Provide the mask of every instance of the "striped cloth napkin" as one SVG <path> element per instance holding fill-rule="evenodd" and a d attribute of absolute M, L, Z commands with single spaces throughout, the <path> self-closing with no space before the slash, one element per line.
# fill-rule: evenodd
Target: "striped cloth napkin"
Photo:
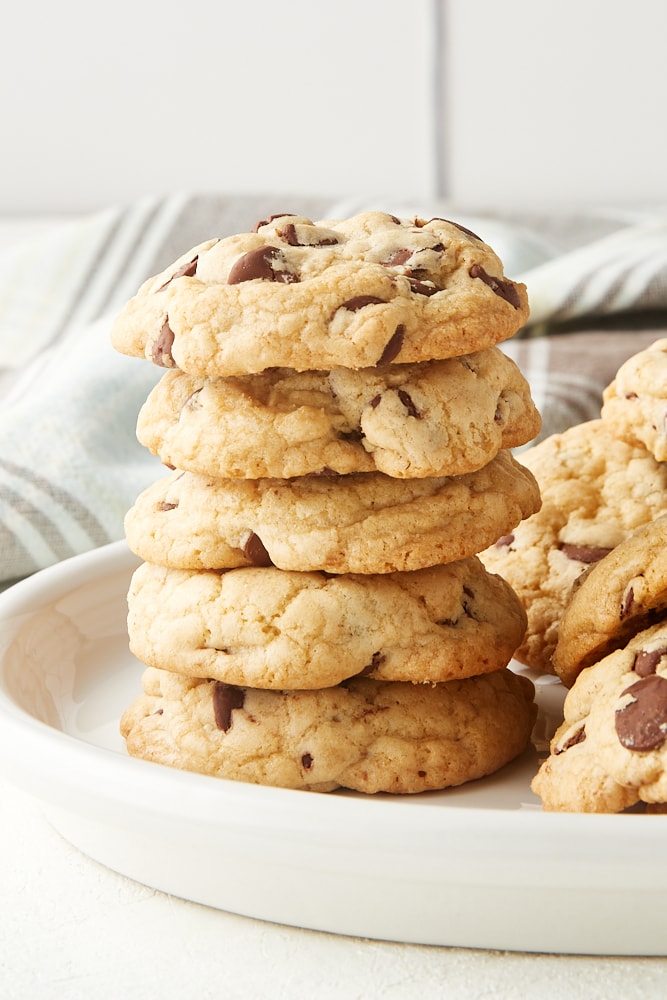
<path fill-rule="evenodd" d="M 135 427 L 138 410 L 162 372 L 147 363 L 115 354 L 108 341 L 111 318 L 147 277 L 160 271 L 184 251 L 207 238 L 250 229 L 257 220 L 277 211 L 289 211 L 315 218 L 342 217 L 367 207 L 318 198 L 177 195 L 150 199 L 61 224 L 0 254 L 0 587 L 65 558 L 123 537 L 123 515 L 138 493 L 165 471 L 158 461 L 136 443 Z M 542 218 L 489 215 L 474 218 L 449 206 L 416 207 L 417 215 L 442 215 L 463 222 L 492 244 L 504 261 L 506 273 L 528 284 L 532 311 L 531 326 L 503 346 L 527 376 L 544 420 L 543 436 L 599 414 L 601 392 L 623 360 L 667 332 L 667 212 L 625 217 Z"/>

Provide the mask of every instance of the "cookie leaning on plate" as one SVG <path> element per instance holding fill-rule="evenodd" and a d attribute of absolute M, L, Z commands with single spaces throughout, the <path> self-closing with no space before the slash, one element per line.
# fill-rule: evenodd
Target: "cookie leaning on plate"
<path fill-rule="evenodd" d="M 364 792 L 414 793 L 458 785 L 494 772 L 521 753 L 527 745 L 535 716 L 532 682 L 506 669 L 486 675 L 430 686 L 356 678 L 337 686 L 315 691 L 265 691 L 188 678 L 150 667 L 144 674 L 144 693 L 125 711 L 120 724 L 130 754 L 161 764 L 223 778 L 276 786 L 326 792 L 342 787 Z"/>
<path fill-rule="evenodd" d="M 476 553 L 540 507 L 539 491 L 534 478 L 505 450 L 483 468 L 466 476 L 397 480 L 376 472 L 345 476 L 316 476 L 293 479 L 225 480 L 202 477 L 192 473 L 175 472 L 152 485 L 141 494 L 125 518 L 126 537 L 131 550 L 148 562 L 184 569 L 214 569 L 253 565 L 275 565 L 281 569 L 341 573 L 382 573 L 417 569 L 461 559 Z"/>
<path fill-rule="evenodd" d="M 573 426 L 561 434 L 553 435 L 521 453 L 521 461 L 535 476 L 542 494 L 542 508 L 479 555 L 489 570 L 503 576 L 517 592 L 527 611 L 528 626 L 525 640 L 515 655 L 519 661 L 540 671 L 555 672 L 552 660 L 557 640 L 559 623 L 573 587 L 581 575 L 634 531 L 667 511 L 667 465 L 657 462 L 644 448 L 637 448 L 615 438 L 601 419 Z"/>
<path fill-rule="evenodd" d="M 642 801 L 654 807 L 667 803 L 667 624 L 663 622 L 633 636 L 625 646 L 612 652 L 579 673 L 565 700 L 564 720 L 551 742 L 551 753 L 532 782 L 532 788 L 541 798 L 545 809 L 563 811 L 616 812 Z"/>
<path fill-rule="evenodd" d="M 302 370 L 329 370 L 335 367 L 364 368 L 390 362 L 405 363 L 457 356 L 499 344 L 525 324 L 529 311 L 525 286 L 505 278 L 501 262 L 489 246 L 469 231 L 443 219 L 401 220 L 387 214 L 371 211 L 346 220 L 328 220 L 316 223 L 304 217 L 282 215 L 257 223 L 256 231 L 206 242 L 192 249 L 159 275 L 148 280 L 122 310 L 112 329 L 112 344 L 122 353 L 150 359 L 153 363 L 208 377 L 258 372 L 273 366 Z"/>
<path fill-rule="evenodd" d="M 553 661 L 555 672 L 569 688 L 581 670 L 627 642 L 633 635 L 667 615 L 667 516 L 663 516 L 634 532 L 593 567 L 573 593 L 562 616 Z"/>
<path fill-rule="evenodd" d="M 541 423 L 526 381 L 515 364 L 495 348 L 458 358 L 410 365 L 393 365 L 361 370 L 338 369 L 328 372 L 295 372 L 280 368 L 249 376 L 206 379 L 175 371 L 166 372 L 140 411 L 137 427 L 138 440 L 170 467 L 222 478 L 288 478 L 326 471 L 344 474 L 377 470 L 401 478 L 464 474 L 482 467 L 500 451 L 527 443 L 539 432 Z"/>
<path fill-rule="evenodd" d="M 656 341 L 646 349 L 629 358 L 619 369 L 614 379 L 603 393 L 602 418 L 614 434 L 632 444 L 646 447 L 658 461 L 667 461 L 667 337 Z"/>
<path fill-rule="evenodd" d="M 378 680 L 432 683 L 493 671 L 507 665 L 525 630 L 525 614 L 515 594 L 501 578 L 487 573 L 476 558 L 408 573 L 333 576 L 256 567 L 235 569 L 224 572 L 175 570 L 145 563 L 135 572 L 128 593 L 130 650 L 145 664 L 189 676 L 213 679 L 233 684 L 270 689 L 310 689 L 330 687 L 360 673 Z"/>

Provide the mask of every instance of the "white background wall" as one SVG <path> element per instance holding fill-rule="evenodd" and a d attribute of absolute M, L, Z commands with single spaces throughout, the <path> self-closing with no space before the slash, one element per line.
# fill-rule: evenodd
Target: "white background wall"
<path fill-rule="evenodd" d="M 556 204 L 597 201 L 618 204 L 665 200 L 667 76 L 664 48 L 667 35 L 667 4 L 662 0 L 395 0 L 281 0 L 199 0 L 191 4 L 169 0 L 121 0 L 102 6 L 81 0 L 21 0 L 5 10 L 0 39 L 0 214 L 85 211 L 145 195 L 178 190 L 298 193 L 422 199 L 443 194 L 467 205 Z"/>

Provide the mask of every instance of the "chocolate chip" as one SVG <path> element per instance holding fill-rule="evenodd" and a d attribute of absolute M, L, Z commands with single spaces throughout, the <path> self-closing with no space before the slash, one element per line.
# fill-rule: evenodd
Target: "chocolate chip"
<path fill-rule="evenodd" d="M 649 676 L 655 673 L 658 665 L 663 656 L 667 655 L 667 647 L 663 647 L 652 651 L 639 650 L 635 656 L 632 670 L 641 677 Z"/>
<path fill-rule="evenodd" d="M 512 282 L 499 279 L 489 275 L 480 264 L 473 264 L 469 270 L 469 275 L 473 278 L 479 278 L 492 289 L 493 292 L 513 306 L 517 310 L 520 305 L 520 298 L 516 288 Z"/>
<path fill-rule="evenodd" d="M 212 694 L 215 723 L 218 729 L 226 732 L 232 727 L 232 710 L 242 708 L 245 698 L 245 693 L 244 689 L 218 681 L 214 681 Z"/>
<path fill-rule="evenodd" d="M 387 300 L 371 295 L 359 295 L 341 304 L 343 305 L 340 306 L 348 311 L 355 312 L 369 305 L 376 304 L 385 304 Z"/>
<path fill-rule="evenodd" d="M 401 248 L 394 251 L 386 260 L 382 262 L 385 266 L 399 266 L 407 262 L 415 251 L 408 248 Z"/>
<path fill-rule="evenodd" d="M 159 366 L 167 368 L 172 368 L 176 367 L 171 351 L 174 341 L 174 334 L 169 324 L 168 316 L 165 316 L 161 329 L 152 347 L 151 356 L 153 363 Z"/>
<path fill-rule="evenodd" d="M 268 567 L 274 565 L 260 537 L 254 531 L 250 533 L 243 547 L 243 551 L 246 557 L 254 566 L 263 567 Z"/>
<path fill-rule="evenodd" d="M 667 679 L 655 674 L 643 678 L 628 687 L 622 694 L 631 696 L 633 700 L 622 708 L 617 709 L 615 716 L 616 733 L 621 744 L 628 749 L 639 752 L 654 750 L 661 746 L 667 738 Z"/>
<path fill-rule="evenodd" d="M 369 404 L 372 409 L 375 409 L 380 403 L 382 398 L 382 394 L 378 394 L 371 399 Z"/>
<path fill-rule="evenodd" d="M 286 213 L 278 213 L 270 215 L 267 220 L 261 220 L 257 222 L 252 231 L 256 233 L 262 227 L 269 224 L 276 219 L 277 219 L 289 216 L 294 216 L 295 213 L 284 212 Z"/>
<path fill-rule="evenodd" d="M 408 278 L 411 290 L 413 293 L 427 296 L 431 296 L 442 290 L 431 282 L 424 282 L 412 277 Z"/>
<path fill-rule="evenodd" d="M 395 359 L 400 352 L 403 344 L 405 329 L 403 325 L 399 324 L 396 328 L 391 338 L 387 343 L 383 352 L 376 364 L 380 365 L 389 363 Z"/>
<path fill-rule="evenodd" d="M 305 770 L 309 770 L 313 767 L 314 759 L 310 753 L 307 752 L 302 755 L 301 760 L 301 764 Z"/>
<path fill-rule="evenodd" d="M 499 548 L 508 547 L 514 542 L 515 538 L 514 534 L 507 534 L 502 536 L 496 541 L 495 546 Z"/>
<path fill-rule="evenodd" d="M 373 653 L 370 663 L 365 666 L 358 674 L 357 676 L 366 676 L 373 673 L 386 659 L 386 655 L 380 651 L 377 651 Z"/>
<path fill-rule="evenodd" d="M 287 283 L 294 282 L 299 280 L 295 274 L 284 267 L 284 258 L 279 248 L 270 245 L 257 248 L 245 254 L 236 260 L 229 273 L 227 281 L 231 285 L 257 279 Z"/>
<path fill-rule="evenodd" d="M 174 279 L 184 276 L 195 276 L 198 259 L 198 255 L 195 255 L 192 259 L 181 266 L 157 291 L 161 291 L 169 285 Z"/>
<path fill-rule="evenodd" d="M 579 561 L 588 564 L 596 563 L 610 553 L 613 549 L 605 547 L 581 545 L 566 543 L 562 543 L 559 547 L 566 557 L 574 561 Z"/>
<path fill-rule="evenodd" d="M 178 508 L 178 503 L 174 503 L 165 501 L 160 501 L 156 506 L 157 511 L 164 512 L 172 510 Z"/>
<path fill-rule="evenodd" d="M 295 247 L 302 246 L 309 246 L 318 247 L 335 245 L 339 242 L 334 236 L 324 236 L 320 239 L 316 239 L 302 243 L 299 239 L 294 224 L 289 223 L 280 230 L 277 230 L 277 235 L 290 245 Z"/>
<path fill-rule="evenodd" d="M 408 415 L 417 419 L 422 419 L 422 415 L 415 406 L 414 402 L 408 392 L 402 389 L 397 390 L 397 394 L 401 402 L 408 412 Z"/>
<path fill-rule="evenodd" d="M 623 598 L 619 616 L 620 620 L 622 621 L 627 617 L 635 610 L 634 591 L 632 587 L 629 587 Z"/>
<path fill-rule="evenodd" d="M 581 725 L 564 743 L 556 746 L 554 750 L 555 755 L 561 754 L 572 747 L 586 740 L 586 734 L 584 725 Z"/>

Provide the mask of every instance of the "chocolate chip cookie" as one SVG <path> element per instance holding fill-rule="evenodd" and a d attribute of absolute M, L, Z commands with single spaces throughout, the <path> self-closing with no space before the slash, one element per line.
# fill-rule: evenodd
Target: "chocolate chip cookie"
<path fill-rule="evenodd" d="M 332 686 L 359 673 L 379 680 L 433 683 L 493 671 L 507 665 L 525 630 L 525 613 L 515 594 L 501 578 L 487 573 L 476 558 L 413 572 L 376 575 L 302 573 L 255 567 L 220 572 L 175 570 L 144 563 L 134 574 L 128 596 L 130 650 L 145 664 L 192 676 L 214 679 L 233 684 L 272 689 L 313 689 Z"/>
<path fill-rule="evenodd" d="M 166 372 L 140 411 L 137 427 L 138 440 L 171 467 L 223 478 L 286 478 L 328 472 L 343 474 L 376 470 L 401 478 L 465 474 L 482 467 L 501 450 L 525 444 L 539 432 L 541 423 L 526 381 L 515 364 L 495 348 L 458 358 L 411 365 L 391 365 L 362 370 L 336 369 L 329 372 L 294 372 L 288 369 L 275 369 L 254 375 L 207 379 L 175 371 Z"/>
<path fill-rule="evenodd" d="M 396 480 L 377 472 L 339 476 L 314 476 L 292 479 L 222 480 L 176 471 L 152 485 L 139 496 L 125 518 L 125 532 L 130 549 L 146 561 L 181 569 L 214 569 L 253 565 L 273 565 L 286 570 L 344 573 L 384 573 L 423 568 L 472 556 L 539 508 L 540 496 L 534 477 L 505 450 L 481 469 L 466 476 Z"/>
<path fill-rule="evenodd" d="M 529 310 L 525 286 L 505 278 L 501 262 L 491 248 L 469 231 L 447 220 L 401 220 L 387 213 L 367 212 L 346 220 L 330 220 L 314 223 L 305 217 L 282 215 L 258 222 L 254 232 L 208 241 L 190 250 L 162 273 L 148 280 L 122 310 L 112 329 L 112 342 L 118 351 L 196 375 L 215 377 L 257 372 L 273 367 L 325 371 L 335 367 L 366 368 L 391 362 L 408 363 L 464 355 L 503 342 L 527 322 Z"/>
<path fill-rule="evenodd" d="M 667 338 L 658 340 L 646 349 L 629 358 L 619 369 L 614 379 L 603 393 L 602 417 L 614 434 L 632 444 L 647 448 L 658 461 L 667 461 Z"/>
<path fill-rule="evenodd" d="M 613 650 L 626 644 L 629 638 L 657 620 L 667 616 L 667 516 L 662 516 L 634 532 L 593 567 L 571 596 L 561 619 L 553 662 L 555 672 L 567 686 L 571 686 L 580 671 Z"/>
<path fill-rule="evenodd" d="M 519 661 L 541 671 L 554 673 L 553 657 L 561 618 L 573 587 L 580 576 L 638 528 L 667 512 L 667 465 L 658 462 L 643 448 L 638 448 L 617 439 L 601 419 L 577 425 L 560 434 L 554 435 L 521 453 L 521 461 L 535 476 L 542 494 L 542 507 L 480 555 L 489 570 L 502 575 L 517 592 L 527 612 L 528 626 L 525 640 L 515 654 Z"/>
<path fill-rule="evenodd" d="M 144 693 L 125 711 L 120 724 L 129 754 L 154 762 L 217 777 L 253 783 L 326 792 L 342 787 L 364 792 L 414 793 L 457 785 L 489 775 L 520 754 L 527 745 L 535 716 L 532 682 L 506 669 L 482 676 L 433 685 L 420 685 L 355 678 L 341 685 L 314 691 L 269 691 L 228 685 L 214 680 L 191 679 L 149 667 L 144 676 Z"/>
<path fill-rule="evenodd" d="M 533 780 L 532 787 L 547 810 L 598 812 L 616 812 L 640 802 L 649 803 L 649 811 L 667 803 L 667 625 L 664 621 L 633 636 L 624 647 L 613 651 L 580 673 L 565 699 L 564 720 L 553 738 L 550 754 Z"/>

